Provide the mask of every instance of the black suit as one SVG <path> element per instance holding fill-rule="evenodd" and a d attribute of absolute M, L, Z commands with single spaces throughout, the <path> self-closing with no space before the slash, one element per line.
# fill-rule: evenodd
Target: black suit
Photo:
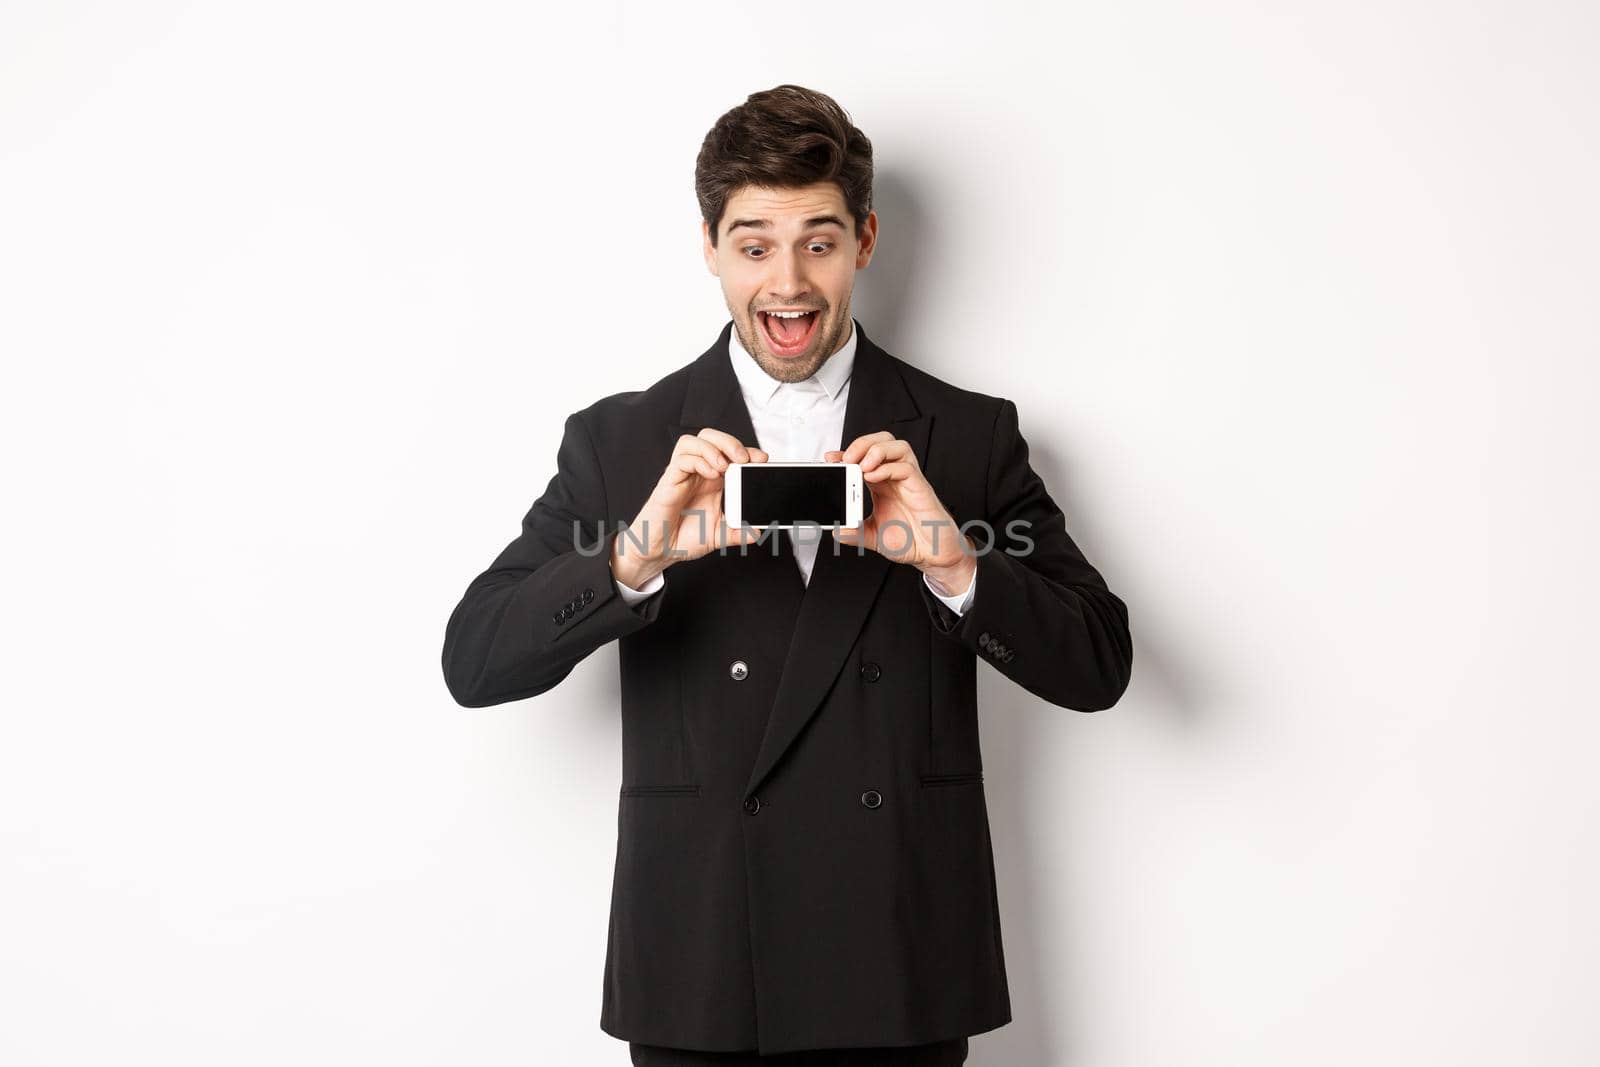
<path fill-rule="evenodd" d="M 704 354 L 643 390 L 607 396 L 567 418 L 555 476 L 524 518 L 522 532 L 468 588 L 448 623 L 442 665 L 451 695 L 464 706 L 482 707 L 547 692 L 598 646 L 619 641 L 623 751 L 618 836 L 600 1027 L 620 1039 L 676 1048 L 764 1052 L 919 1044 L 988 1031 L 1011 1020 L 977 728 L 977 659 L 1053 705 L 1087 711 L 1111 707 L 1127 687 L 1133 658 L 1126 608 L 1071 541 L 1060 511 L 1033 470 L 1013 402 L 954 387 L 886 353 L 860 333 L 840 445 L 879 429 L 910 442 L 930 483 L 958 523 L 984 518 L 997 533 L 995 550 L 979 556 L 974 604 L 959 618 L 931 595 L 916 568 L 824 537 L 808 587 L 789 556 L 772 556 L 769 543 L 673 565 L 662 592 L 631 608 L 614 589 L 607 543 L 594 552 L 601 521 L 608 535 L 634 518 L 664 469 L 678 437 L 711 426 L 758 443 L 726 351 L 731 322 Z M 1012 520 L 1027 520 L 1028 555 L 1006 531 Z"/>

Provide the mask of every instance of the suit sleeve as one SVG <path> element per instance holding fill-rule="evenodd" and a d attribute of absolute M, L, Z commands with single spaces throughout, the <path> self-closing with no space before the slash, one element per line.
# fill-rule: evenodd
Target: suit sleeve
<path fill-rule="evenodd" d="M 557 472 L 523 519 L 521 533 L 469 586 L 447 622 L 442 658 L 444 679 L 451 696 L 464 707 L 483 707 L 541 694 L 560 683 L 583 658 L 602 645 L 647 626 L 657 618 L 664 593 L 630 606 L 619 594 L 609 563 L 617 525 L 607 517 L 603 476 L 593 444 L 580 413 L 568 416 L 557 458 Z"/>
<path fill-rule="evenodd" d="M 924 574 L 924 582 L 937 600 L 958 616 L 970 610 L 977 583 L 977 577 L 975 572 L 965 592 L 945 596 L 934 591 L 928 577 Z"/>
<path fill-rule="evenodd" d="M 938 601 L 924 583 L 923 595 L 938 632 L 967 647 L 1026 690 L 1053 704 L 1073 710 L 1094 711 L 1112 707 L 1125 691 L 1131 675 L 1132 645 L 1126 606 L 1081 553 L 1066 530 L 1064 516 L 1029 463 L 1027 445 L 1020 432 L 1016 404 L 1003 399 L 996 418 L 986 480 L 986 520 L 993 531 L 993 546 L 985 552 L 983 530 L 968 527 L 978 547 L 976 583 L 984 590 L 959 617 Z"/>

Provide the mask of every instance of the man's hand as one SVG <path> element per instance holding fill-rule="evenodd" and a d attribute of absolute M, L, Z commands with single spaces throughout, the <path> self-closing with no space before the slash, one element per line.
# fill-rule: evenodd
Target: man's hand
<path fill-rule="evenodd" d="M 705 555 L 714 548 L 759 540 L 759 532 L 749 527 L 731 531 L 726 525 L 722 505 L 724 475 L 729 463 L 767 462 L 768 454 L 758 448 L 747 447 L 731 434 L 709 427 L 694 435 L 681 435 L 667 465 L 650 496 L 629 527 L 617 536 L 611 560 L 612 575 L 629 587 L 639 588 L 671 565 Z"/>
<path fill-rule="evenodd" d="M 836 529 L 835 541 L 842 544 L 861 544 L 897 562 L 910 564 L 923 571 L 945 596 L 969 587 L 976 569 L 976 558 L 972 551 L 963 551 L 963 540 L 973 551 L 977 547 L 963 535 L 923 474 L 910 444 L 884 431 L 859 436 L 842 451 L 828 451 L 823 457 L 826 462 L 858 463 L 873 502 L 873 514 L 857 529 Z"/>

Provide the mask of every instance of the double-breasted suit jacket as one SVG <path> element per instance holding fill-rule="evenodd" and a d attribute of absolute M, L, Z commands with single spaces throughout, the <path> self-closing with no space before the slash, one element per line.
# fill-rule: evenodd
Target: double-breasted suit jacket
<path fill-rule="evenodd" d="M 980 661 L 1051 704 L 1089 712 L 1114 705 L 1130 680 L 1132 652 L 1126 608 L 1070 539 L 1062 513 L 1032 469 L 1013 402 L 952 386 L 890 355 L 860 333 L 840 445 L 882 429 L 910 443 L 927 478 L 958 524 L 983 519 L 996 536 L 989 552 L 983 526 L 967 526 L 979 546 L 974 604 L 960 617 L 934 597 L 916 568 L 824 535 L 807 585 L 783 536 L 671 566 L 661 592 L 631 607 L 616 591 L 609 565 L 611 542 L 648 499 L 680 436 L 714 426 L 753 446 L 758 441 L 728 357 L 729 322 L 705 353 L 644 389 L 607 396 L 566 418 L 554 476 L 523 519 L 521 534 L 469 585 L 446 625 L 443 676 L 456 702 L 474 708 L 545 694 L 596 648 L 618 641 L 623 752 L 617 838 L 600 1026 L 616 1038 L 682 1048 L 763 1052 L 923 1043 L 992 1030 L 1011 1019 L 979 740 L 975 674 Z"/>

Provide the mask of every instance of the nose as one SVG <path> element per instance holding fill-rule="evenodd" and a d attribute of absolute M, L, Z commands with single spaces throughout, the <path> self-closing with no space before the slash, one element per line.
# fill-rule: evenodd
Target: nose
<path fill-rule="evenodd" d="M 790 249 L 776 253 L 772 259 L 772 273 L 769 279 L 769 292 L 774 302 L 785 303 L 799 302 L 809 294 L 809 284 L 805 274 L 803 261 L 797 253 Z"/>

